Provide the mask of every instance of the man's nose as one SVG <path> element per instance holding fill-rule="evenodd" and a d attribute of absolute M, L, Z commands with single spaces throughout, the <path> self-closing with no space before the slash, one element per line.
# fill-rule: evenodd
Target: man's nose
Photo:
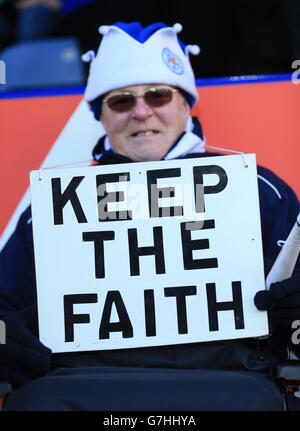
<path fill-rule="evenodd" d="M 136 104 L 134 108 L 133 109 L 132 114 L 133 118 L 142 119 L 144 119 L 152 115 L 153 111 L 151 107 L 146 103 L 143 97 L 138 97 L 136 100 Z"/>

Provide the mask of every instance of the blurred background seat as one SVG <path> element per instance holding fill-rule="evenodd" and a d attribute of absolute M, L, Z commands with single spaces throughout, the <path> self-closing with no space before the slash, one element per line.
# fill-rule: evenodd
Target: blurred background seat
<path fill-rule="evenodd" d="M 0 58 L 4 62 L 6 70 L 6 85 L 0 86 L 0 91 L 8 91 L 22 89 L 47 88 L 53 88 L 71 86 L 80 86 L 85 84 L 85 77 L 84 70 L 81 59 L 81 52 L 76 38 L 68 37 L 66 38 L 53 38 L 15 43 L 5 48 L 0 54 Z"/>

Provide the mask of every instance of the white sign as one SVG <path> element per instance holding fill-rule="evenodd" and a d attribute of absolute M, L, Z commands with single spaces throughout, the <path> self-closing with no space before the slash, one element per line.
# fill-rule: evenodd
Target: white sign
<path fill-rule="evenodd" d="M 268 334 L 267 314 L 256 309 L 253 299 L 256 292 L 265 288 L 255 154 L 247 154 L 244 160 L 241 155 L 208 157 L 179 160 L 44 170 L 31 172 L 32 213 L 38 301 L 40 340 L 55 352 L 132 348 L 261 336 Z"/>

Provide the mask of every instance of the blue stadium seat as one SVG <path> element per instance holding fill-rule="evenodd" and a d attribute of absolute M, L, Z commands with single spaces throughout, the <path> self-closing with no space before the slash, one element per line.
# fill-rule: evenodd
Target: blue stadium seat
<path fill-rule="evenodd" d="M 5 65 L 5 84 L 0 86 L 0 91 L 7 91 L 23 89 L 46 88 L 51 88 L 71 86 L 79 86 L 84 85 L 85 79 L 84 68 L 81 59 L 81 55 L 78 43 L 75 38 L 50 38 L 23 42 L 11 45 L 5 48 L 0 54 L 0 59 Z"/>

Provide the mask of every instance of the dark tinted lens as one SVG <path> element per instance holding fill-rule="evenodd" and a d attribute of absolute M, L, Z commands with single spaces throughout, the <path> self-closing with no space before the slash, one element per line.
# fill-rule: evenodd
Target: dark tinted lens
<path fill-rule="evenodd" d="M 110 96 L 107 101 L 109 108 L 115 111 L 120 112 L 125 112 L 132 109 L 135 103 L 135 96 L 131 94 L 115 94 L 117 95 Z"/>
<path fill-rule="evenodd" d="M 167 88 L 158 88 L 156 89 L 152 89 L 146 92 L 144 97 L 147 104 L 152 107 L 158 107 L 168 103 L 172 100 L 172 96 L 173 94 L 171 90 Z"/>

